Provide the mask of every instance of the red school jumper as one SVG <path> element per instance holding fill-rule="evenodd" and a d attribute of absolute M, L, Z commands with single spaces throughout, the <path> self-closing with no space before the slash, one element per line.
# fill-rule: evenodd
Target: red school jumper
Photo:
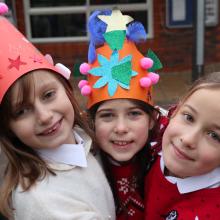
<path fill-rule="evenodd" d="M 121 166 L 111 165 L 110 170 L 111 168 L 112 177 L 114 180 L 114 186 L 116 193 L 116 197 L 119 198 L 119 207 L 117 207 L 117 211 L 116 216 L 117 214 L 117 220 L 140 220 L 144 219 L 144 202 L 142 197 L 141 196 L 140 187 L 137 183 L 137 175 L 140 171 L 140 166 L 137 165 L 137 163 L 132 163 L 124 165 Z"/>
<path fill-rule="evenodd" d="M 179 192 L 176 185 L 169 182 L 164 176 L 161 170 L 160 165 L 160 157 L 158 156 L 157 160 L 146 177 L 145 182 L 145 220 L 220 220 L 220 187 L 203 189 L 189 193 L 181 194 Z"/>

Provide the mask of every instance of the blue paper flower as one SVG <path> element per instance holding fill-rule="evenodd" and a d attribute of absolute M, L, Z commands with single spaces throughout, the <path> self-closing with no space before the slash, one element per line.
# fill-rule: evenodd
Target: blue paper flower
<path fill-rule="evenodd" d="M 118 85 L 125 89 L 129 89 L 130 81 L 131 77 L 135 76 L 139 74 L 131 69 L 131 65 L 132 55 L 129 55 L 120 60 L 119 61 L 119 56 L 118 51 L 114 51 L 111 56 L 109 61 L 106 57 L 105 57 L 99 54 L 98 55 L 98 61 L 100 65 L 100 67 L 98 67 L 94 68 L 89 71 L 90 74 L 96 76 L 100 76 L 100 79 L 97 80 L 93 87 L 94 88 L 99 88 L 104 87 L 107 83 L 108 85 L 108 92 L 110 96 L 114 95 L 117 89 Z"/>

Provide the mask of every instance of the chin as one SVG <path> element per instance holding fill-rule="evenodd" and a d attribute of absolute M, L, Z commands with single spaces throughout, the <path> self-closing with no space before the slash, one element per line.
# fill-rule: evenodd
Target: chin
<path fill-rule="evenodd" d="M 113 160 L 115 160 L 119 162 L 128 162 L 133 158 L 131 157 L 125 157 L 127 158 L 121 157 L 123 158 L 116 158 Z"/>

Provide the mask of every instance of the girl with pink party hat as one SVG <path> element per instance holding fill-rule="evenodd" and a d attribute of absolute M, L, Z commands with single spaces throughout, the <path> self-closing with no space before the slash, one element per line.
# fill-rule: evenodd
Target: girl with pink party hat
<path fill-rule="evenodd" d="M 4 175 L 4 180 L 0 194 L 0 211 L 8 218 L 20 220 L 37 220 L 42 219 L 49 220 L 71 220 L 76 219 L 91 220 L 98 219 L 102 220 L 115 219 L 114 203 L 111 191 L 102 169 L 90 151 L 92 140 L 92 134 L 84 120 L 74 98 L 72 89 L 68 80 L 70 72 L 61 64 L 53 65 L 13 26 L 4 17 L 0 16 L 0 132 L 0 145 L 8 160 L 7 168 Z M 0 3 L 0 12 L 5 10 L 6 4 Z"/>

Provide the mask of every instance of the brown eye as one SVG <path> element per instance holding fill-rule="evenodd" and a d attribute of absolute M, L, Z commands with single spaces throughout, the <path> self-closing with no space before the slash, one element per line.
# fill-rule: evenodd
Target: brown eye
<path fill-rule="evenodd" d="M 45 92 L 43 96 L 43 98 L 44 100 L 53 98 L 55 95 L 55 91 L 54 90 L 50 90 L 50 91 Z"/>
<path fill-rule="evenodd" d="M 184 115 L 185 120 L 189 122 L 193 122 L 194 120 L 193 116 L 187 113 L 182 114 Z"/>
<path fill-rule="evenodd" d="M 24 107 L 20 107 L 16 109 L 13 113 L 13 117 L 16 118 L 17 118 L 21 117 L 25 115 L 29 112 L 30 112 L 31 108 L 26 106 L 22 106 Z"/>
<path fill-rule="evenodd" d="M 220 142 L 220 137 L 217 133 L 213 131 L 209 131 L 208 134 L 213 140 Z"/>
<path fill-rule="evenodd" d="M 132 116 L 138 116 L 142 114 L 142 112 L 138 111 L 132 111 L 128 113 Z"/>

